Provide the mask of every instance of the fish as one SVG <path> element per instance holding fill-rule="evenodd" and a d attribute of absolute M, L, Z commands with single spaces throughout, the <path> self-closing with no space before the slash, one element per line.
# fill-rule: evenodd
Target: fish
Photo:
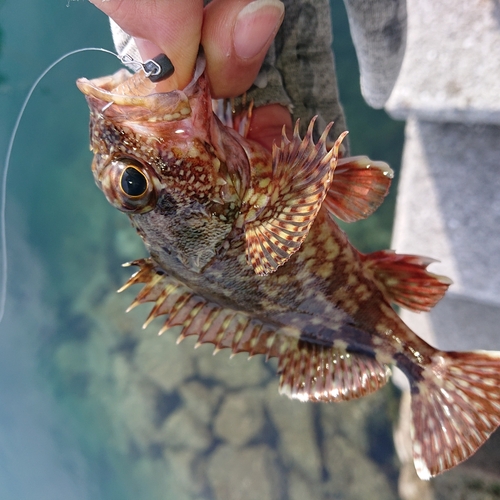
<path fill-rule="evenodd" d="M 414 311 L 428 311 L 442 298 L 452 281 L 427 270 L 433 259 L 386 250 L 365 254 L 354 248 L 336 221 L 350 222 L 368 217 L 377 209 L 388 192 L 393 174 L 388 165 L 365 157 L 344 157 L 341 153 L 342 133 L 334 142 L 327 139 L 331 124 L 320 134 L 314 117 L 302 135 L 298 121 L 290 137 L 284 132 L 271 151 L 247 138 L 250 110 L 238 129 L 214 111 L 203 56 L 199 56 L 192 80 L 183 90 L 160 92 L 141 70 L 133 75 L 124 69 L 112 75 L 91 80 L 81 78 L 76 83 L 90 107 L 90 146 L 93 153 L 92 172 L 96 183 L 112 206 L 127 214 L 150 255 L 125 265 L 139 267 L 120 291 L 136 283 L 143 286 L 128 310 L 140 304 L 153 303 L 144 327 L 157 317 L 165 318 L 159 334 L 174 326 L 181 326 L 179 341 L 191 335 L 197 338 L 196 346 L 210 342 L 216 351 L 229 348 L 232 355 L 243 352 L 277 359 L 280 393 L 304 402 L 340 402 L 362 397 L 381 389 L 390 379 L 392 366 L 397 366 L 408 378 L 411 394 L 413 458 L 419 478 L 428 479 L 453 467 L 471 456 L 500 424 L 500 351 L 445 352 L 426 343 L 401 320 L 394 305 Z"/>

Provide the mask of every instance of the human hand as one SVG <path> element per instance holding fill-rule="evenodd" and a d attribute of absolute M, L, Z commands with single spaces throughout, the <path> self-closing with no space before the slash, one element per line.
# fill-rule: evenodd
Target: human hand
<path fill-rule="evenodd" d="M 168 54 L 176 72 L 169 79 L 158 84 L 158 90 L 163 92 L 178 88 L 183 89 L 191 80 L 200 44 L 203 46 L 207 63 L 207 72 L 213 98 L 226 98 L 238 96 L 247 90 L 252 84 L 259 71 L 265 56 L 283 19 L 284 5 L 278 0 L 214 0 L 203 9 L 203 0 L 169 0 L 160 2 L 153 0 L 90 0 L 101 10 L 109 16 L 125 31 L 134 37 L 144 61 L 162 53 Z M 291 132 L 292 122 L 289 110 L 278 104 L 272 104 L 254 109 L 248 137 L 270 149 L 273 142 L 280 139 L 283 125 Z"/>

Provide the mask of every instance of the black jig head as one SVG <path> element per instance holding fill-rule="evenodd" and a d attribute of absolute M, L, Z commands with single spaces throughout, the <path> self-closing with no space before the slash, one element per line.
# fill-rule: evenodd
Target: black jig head
<path fill-rule="evenodd" d="M 160 54 L 155 57 L 145 62 L 142 66 L 147 76 L 151 82 L 156 83 L 164 80 L 168 78 L 173 74 L 175 70 L 172 63 L 168 57 L 164 54 Z"/>

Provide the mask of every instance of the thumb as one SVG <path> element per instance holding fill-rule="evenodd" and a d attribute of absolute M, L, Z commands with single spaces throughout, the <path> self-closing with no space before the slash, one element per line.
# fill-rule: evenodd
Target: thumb
<path fill-rule="evenodd" d="M 281 24 L 284 14 L 284 4 L 278 0 L 235 0 L 231 2 L 224 0 L 213 0 L 205 8 L 201 39 L 207 59 L 207 71 L 213 97 L 234 97 L 243 93 L 251 86 L 259 71 L 265 56 Z"/>

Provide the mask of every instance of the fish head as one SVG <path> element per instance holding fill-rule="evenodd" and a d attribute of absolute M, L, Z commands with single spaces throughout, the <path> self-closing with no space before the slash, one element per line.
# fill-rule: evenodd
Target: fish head
<path fill-rule="evenodd" d="M 204 73 L 204 60 L 199 59 L 192 82 L 185 89 L 162 93 L 156 92 L 155 86 L 142 71 L 132 75 L 124 69 L 111 76 L 91 80 L 79 79 L 76 84 L 85 95 L 90 109 L 90 146 L 94 155 L 92 169 L 95 181 L 110 203 L 118 209 L 128 214 L 151 254 L 159 260 L 168 260 L 164 267 L 172 267 L 173 260 L 196 272 L 200 272 L 216 253 L 233 227 L 240 206 L 241 174 L 249 169 L 243 150 L 213 114 L 208 82 Z"/>

